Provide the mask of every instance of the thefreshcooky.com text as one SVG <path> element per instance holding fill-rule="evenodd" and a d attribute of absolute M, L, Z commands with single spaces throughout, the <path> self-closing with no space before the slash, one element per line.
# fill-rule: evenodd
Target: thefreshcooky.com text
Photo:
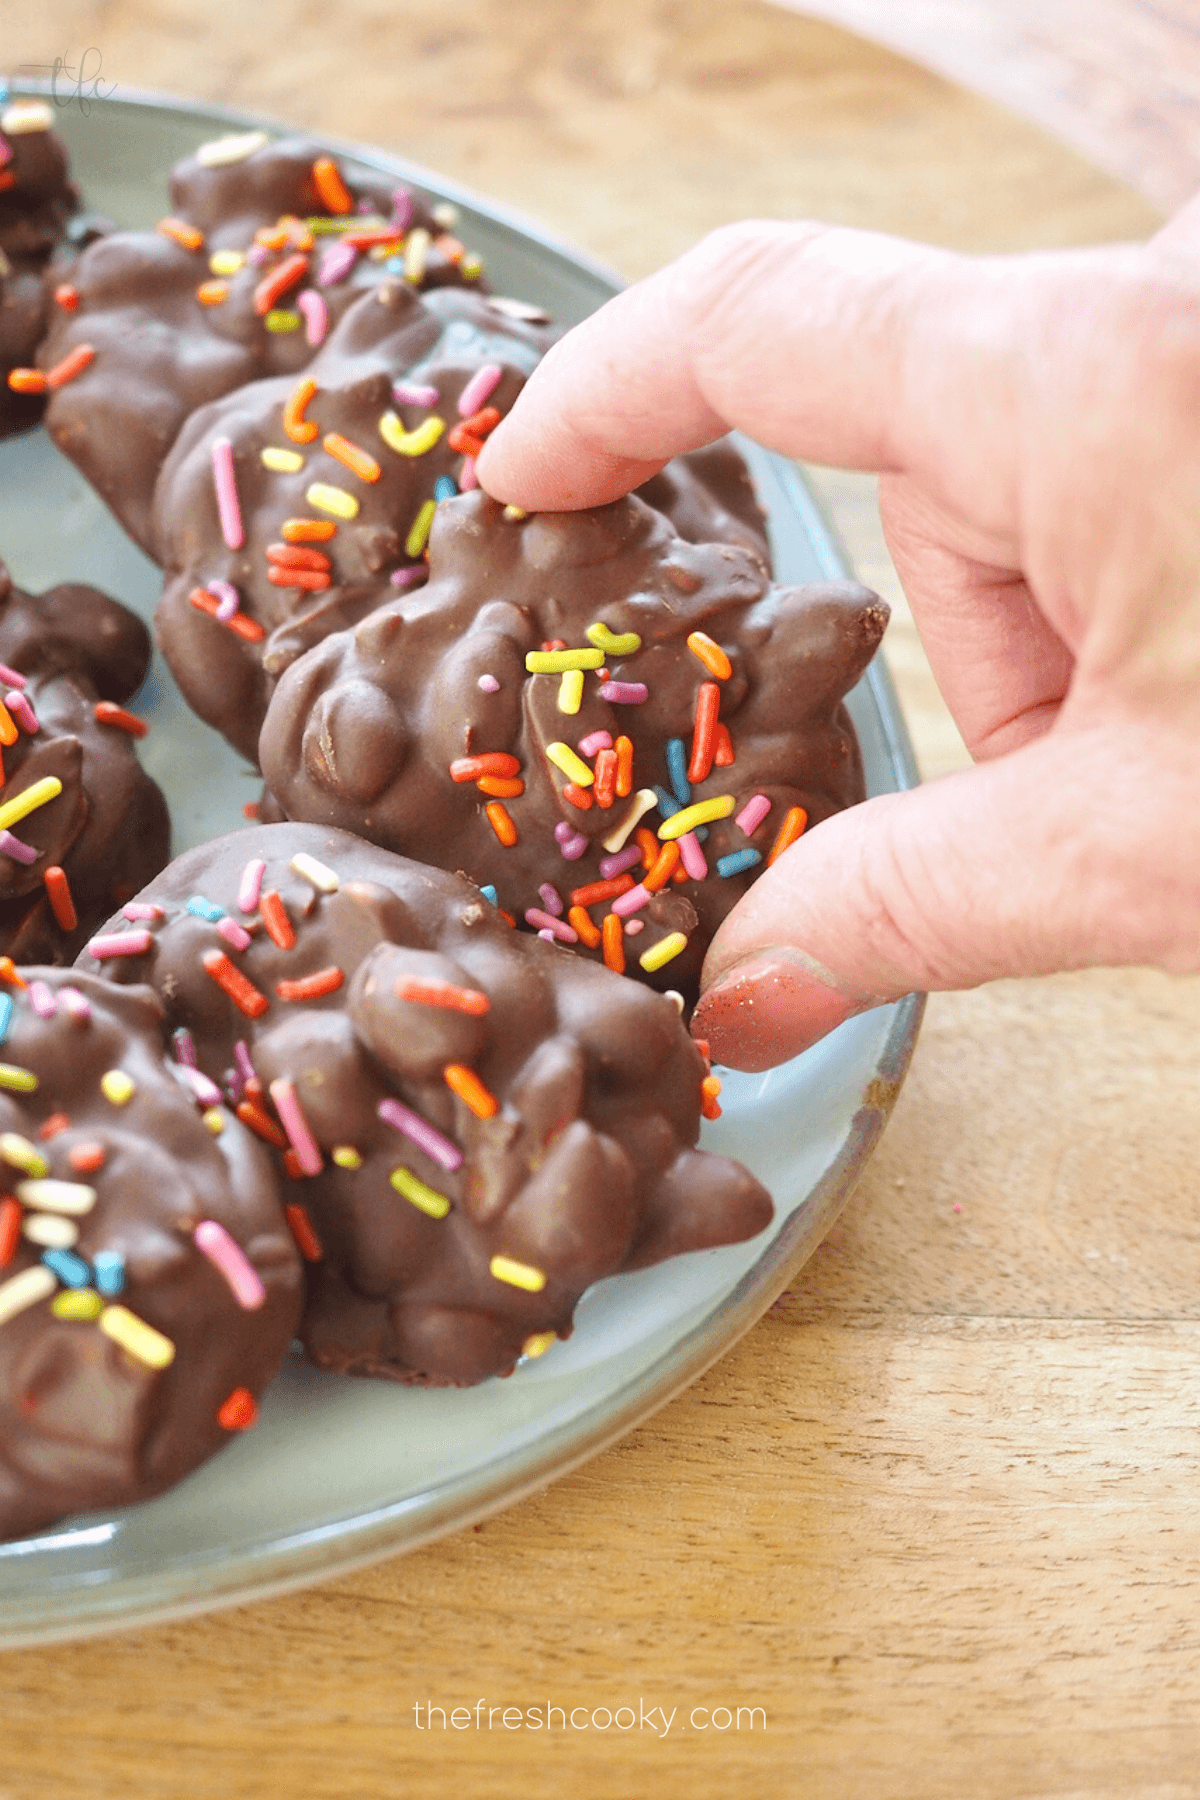
<path fill-rule="evenodd" d="M 543 1730 L 650 1731 L 659 1738 L 684 1730 L 717 1732 L 768 1729 L 764 1707 L 698 1706 L 686 1711 L 657 1704 L 648 1708 L 641 1696 L 637 1707 L 627 1704 L 616 1707 L 578 1705 L 567 1708 L 547 1703 L 535 1706 L 492 1706 L 483 1698 L 472 1707 L 445 1707 L 433 1702 L 413 1703 L 414 1719 L 417 1730 Z"/>

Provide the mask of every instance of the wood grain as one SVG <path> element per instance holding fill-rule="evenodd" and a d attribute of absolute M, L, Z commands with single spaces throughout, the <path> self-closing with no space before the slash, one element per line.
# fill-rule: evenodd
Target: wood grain
<path fill-rule="evenodd" d="M 893 1121 L 851 1207 L 793 1288 L 735 1350 L 685 1395 L 601 1458 L 478 1530 L 295 1596 L 171 1627 L 5 1657 L 0 1800 L 86 1792 L 115 1800 L 489 1796 L 795 1795 L 825 1800 L 1179 1799 L 1192 1794 L 1200 1734 L 1200 1659 L 1196 1651 L 1200 1273 L 1194 1173 L 1200 1151 L 1196 1024 L 1200 985 L 1135 971 L 1095 973 L 935 999 Z M 392 146 L 535 214 L 634 275 L 717 223 L 748 212 L 813 213 L 988 251 L 1149 232 L 1156 210 L 1007 112 L 834 28 L 747 0 L 528 0 L 525 6 L 355 0 L 330 8 L 111 0 L 104 8 L 53 0 L 5 24 L 11 61 L 42 60 L 99 43 L 107 80 L 193 93 Z M 666 1739 L 647 1730 L 417 1730 L 414 1705 L 475 1706 L 666 1707 L 678 1720 Z M 962 758 L 898 594 L 889 650 L 927 773 Z M 867 578 L 893 584 L 865 477 L 818 476 Z M 693 1708 L 763 1707 L 765 1730 L 679 1729 Z"/>

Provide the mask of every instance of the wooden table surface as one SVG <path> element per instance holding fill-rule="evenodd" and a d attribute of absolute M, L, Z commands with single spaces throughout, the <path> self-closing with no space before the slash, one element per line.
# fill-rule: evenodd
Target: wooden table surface
<path fill-rule="evenodd" d="M 295 1596 L 138 1634 L 11 1654 L 1 1664 L 0 1800 L 47 1796 L 302 1796 L 305 1800 L 479 1794 L 867 1797 L 1179 1797 L 1193 1795 L 1200 1742 L 1200 1227 L 1200 984 L 1139 972 L 1097 972 L 934 999 L 896 1115 L 846 1214 L 784 1299 L 713 1371 L 649 1423 L 583 1469 L 474 1531 Z M 636 276 L 720 221 L 744 214 L 823 215 L 982 250 L 1145 234 L 1157 219 L 1149 204 L 1011 115 L 837 29 L 749 0 L 344 1 L 335 8 L 172 0 L 46 1 L 5 26 L 11 65 L 101 50 L 105 80 L 242 104 L 397 149 L 521 207 Z M 674 1709 L 671 1730 L 572 1729 L 417 1729 L 414 1705 L 469 1706 Z M 902 607 L 887 647 L 927 774 L 962 757 Z M 895 593 L 863 480 L 828 476 L 821 483 L 866 576 Z M 740 1730 L 712 1723 L 742 1706 Z"/>

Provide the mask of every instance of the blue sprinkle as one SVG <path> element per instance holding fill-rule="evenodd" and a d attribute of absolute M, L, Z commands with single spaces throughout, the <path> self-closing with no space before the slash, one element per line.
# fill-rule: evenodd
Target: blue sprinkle
<path fill-rule="evenodd" d="M 126 1277 L 124 1256 L 119 1252 L 113 1251 L 99 1251 L 94 1258 L 95 1284 L 100 1293 L 109 1296 L 120 1294 L 124 1290 Z"/>
<path fill-rule="evenodd" d="M 684 742 L 681 738 L 673 738 L 666 743 L 666 759 L 670 783 L 676 799 L 681 807 L 687 806 L 691 799 L 691 789 L 687 774 L 687 757 Z"/>
<path fill-rule="evenodd" d="M 41 1260 L 67 1288 L 78 1289 L 88 1287 L 91 1281 L 91 1270 L 87 1262 L 69 1249 L 50 1249 L 43 1252 Z"/>
<path fill-rule="evenodd" d="M 762 861 L 761 853 L 755 849 L 747 848 L 730 853 L 718 859 L 716 865 L 718 874 L 723 877 L 730 877 L 746 871 Z"/>
<path fill-rule="evenodd" d="M 193 896 L 186 902 L 186 910 L 191 914 L 211 922 L 215 923 L 226 917 L 226 910 L 201 896 Z"/>
<path fill-rule="evenodd" d="M 403 256 L 392 256 L 385 260 L 383 267 L 387 273 L 400 275 L 404 273 L 405 264 Z"/>
<path fill-rule="evenodd" d="M 658 803 L 658 809 L 664 819 L 669 818 L 681 810 L 679 803 L 663 788 L 656 784 L 654 788 Z"/>
<path fill-rule="evenodd" d="M 6 1041 L 12 1024 L 14 1013 L 14 1002 L 12 996 L 6 992 L 0 995 L 0 1045 Z"/>
<path fill-rule="evenodd" d="M 434 496 L 435 502 L 440 503 L 457 495 L 459 491 L 456 481 L 448 475 L 442 475 L 437 478 L 434 488 Z"/>
<path fill-rule="evenodd" d="M 488 884 L 481 886 L 480 890 L 483 895 L 494 907 L 498 907 L 498 895 L 495 886 Z"/>

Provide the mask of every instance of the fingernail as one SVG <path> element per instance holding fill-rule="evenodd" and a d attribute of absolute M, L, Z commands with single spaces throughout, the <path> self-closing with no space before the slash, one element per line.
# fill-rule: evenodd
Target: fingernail
<path fill-rule="evenodd" d="M 691 1021 L 692 1035 L 708 1040 L 713 1060 L 743 1071 L 760 1072 L 795 1057 L 847 1019 L 877 1002 L 845 991 L 798 951 L 782 947 L 759 951 L 733 967 L 700 996 Z"/>

